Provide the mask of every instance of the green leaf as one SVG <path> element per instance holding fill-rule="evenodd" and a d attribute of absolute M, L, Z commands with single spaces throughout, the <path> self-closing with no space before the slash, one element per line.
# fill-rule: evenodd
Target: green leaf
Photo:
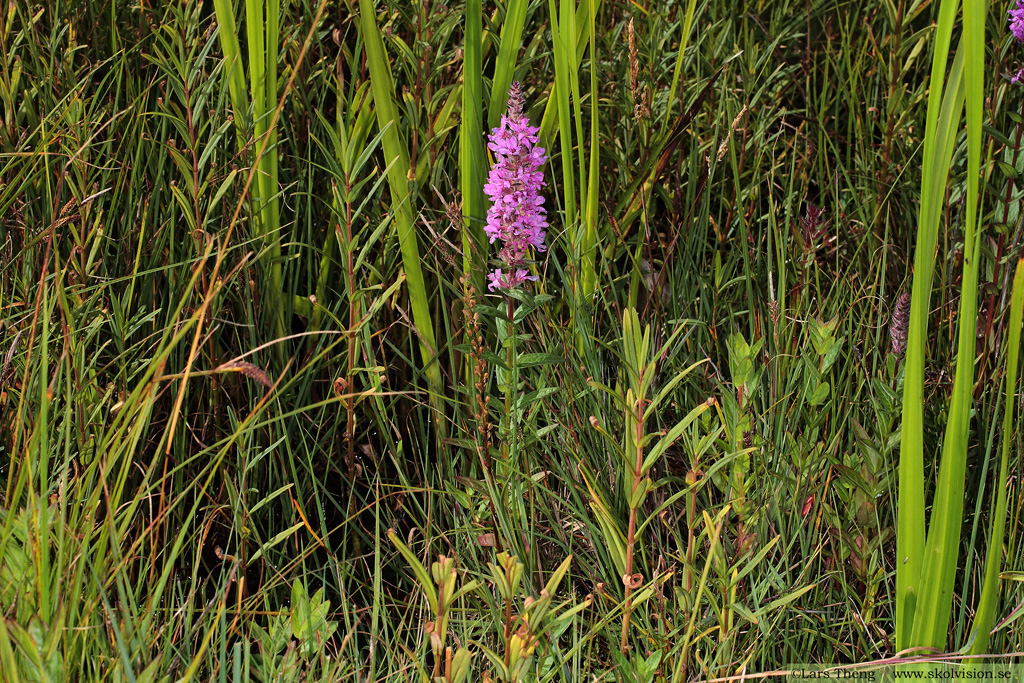
<path fill-rule="evenodd" d="M 714 399 L 710 399 L 692 410 L 663 437 L 656 444 L 643 462 L 641 471 L 646 473 L 653 465 L 665 452 L 683 433 L 692 422 L 705 411 L 714 404 Z"/>
<path fill-rule="evenodd" d="M 612 516 L 608 508 L 591 483 L 591 480 L 582 464 L 580 464 L 580 472 L 591 495 L 591 505 L 597 516 L 605 543 L 616 569 L 617 574 L 621 576 L 625 574 L 626 563 L 625 558 L 625 549 L 626 543 L 625 538 L 619 526 Z"/>
<path fill-rule="evenodd" d="M 291 618 L 292 636 L 301 641 L 305 640 L 308 636 L 308 632 L 310 625 L 310 607 L 308 595 L 304 585 L 298 578 L 293 583 L 291 598 Z"/>
<path fill-rule="evenodd" d="M 807 398 L 808 405 L 817 406 L 825 402 L 829 396 L 830 392 L 830 384 L 827 382 L 819 382 Z"/>
<path fill-rule="evenodd" d="M 550 353 L 524 353 L 519 355 L 516 361 L 518 368 L 525 368 L 559 364 L 565 362 L 564 356 Z"/>
<path fill-rule="evenodd" d="M 816 319 L 812 319 L 809 323 L 809 329 L 811 342 L 813 347 L 818 355 L 824 357 L 830 352 L 835 342 L 835 337 L 834 333 L 838 323 L 838 316 L 829 321 L 823 321 Z"/>
<path fill-rule="evenodd" d="M 573 556 L 569 554 L 552 574 L 546 584 L 544 589 L 549 596 L 555 595 L 561 583 L 571 564 Z"/>
<path fill-rule="evenodd" d="M 432 614 L 438 614 L 438 597 L 432 582 L 426 569 L 419 560 L 412 552 L 398 537 L 393 529 L 388 529 L 387 536 L 403 556 L 412 569 L 415 576 L 428 601 Z"/>
<path fill-rule="evenodd" d="M 785 606 L 793 602 L 803 595 L 817 587 L 817 584 L 810 584 L 790 593 L 771 602 L 766 607 L 759 611 L 759 614 L 764 614 Z"/>
<path fill-rule="evenodd" d="M 955 0 L 943 0 L 940 6 L 935 38 L 926 119 L 922 186 L 914 264 L 911 308 L 905 366 L 901 445 L 898 475 L 898 496 L 896 576 L 896 650 L 901 651 L 916 643 L 911 631 L 917 620 L 916 608 L 924 560 L 926 511 L 924 493 L 923 415 L 927 328 L 939 223 L 943 207 L 949 169 L 965 95 L 963 79 L 964 50 L 958 49 L 948 82 L 944 88 L 947 58 L 957 4 Z"/>
<path fill-rule="evenodd" d="M 1012 179 L 1015 179 L 1019 176 L 1015 168 L 1009 164 L 1002 161 L 996 160 L 995 163 L 1005 176 Z"/>
<path fill-rule="evenodd" d="M 645 410 L 643 416 L 644 420 L 649 418 L 660 404 L 683 379 L 696 368 L 705 363 L 709 362 L 709 359 L 705 359 L 692 364 L 683 370 L 670 380 L 658 393 Z"/>
<path fill-rule="evenodd" d="M 993 514 L 981 596 L 976 613 L 972 631 L 973 644 L 970 653 L 978 655 L 987 653 L 990 634 L 995 621 L 999 600 L 1001 581 L 1000 569 L 1002 565 L 1005 530 L 1007 515 L 1007 486 L 1010 449 L 1016 433 L 1013 417 L 1016 402 L 1021 331 L 1024 320 L 1024 258 L 1017 263 L 1013 284 L 1010 311 L 1007 330 L 1006 382 L 1002 431 L 1000 466 L 996 485 L 997 499 Z"/>
<path fill-rule="evenodd" d="M 544 387 L 525 394 L 516 401 L 516 407 L 520 410 L 524 410 L 532 405 L 560 392 L 562 387 Z"/>
<path fill-rule="evenodd" d="M 269 550 L 293 535 L 298 529 L 304 527 L 304 522 L 300 521 L 294 525 L 278 533 L 266 543 L 262 544 L 249 560 L 250 563 L 253 563 L 261 557 L 266 550 Z"/>
<path fill-rule="evenodd" d="M 756 625 L 760 623 L 759 619 L 746 607 L 740 603 L 731 603 L 727 606 L 753 625 L 754 624 Z"/>
<path fill-rule="evenodd" d="M 463 647 L 457 651 L 453 657 L 452 676 L 450 681 L 446 681 L 446 683 L 465 683 L 472 671 L 471 665 L 473 654 Z"/>
<path fill-rule="evenodd" d="M 985 46 L 984 42 L 985 0 L 964 0 L 964 31 L 961 40 L 965 63 L 962 80 L 966 89 L 968 168 L 966 187 L 966 215 L 964 237 L 964 266 L 958 320 L 959 324 L 956 368 L 952 395 L 922 566 L 920 602 L 911 637 L 911 646 L 944 648 L 948 636 L 960 543 L 973 395 L 977 321 L 977 306 L 981 231 L 977 229 L 977 206 L 979 193 Z"/>
<path fill-rule="evenodd" d="M 478 644 L 478 646 L 490 662 L 494 668 L 496 673 L 496 679 L 502 681 L 508 680 L 508 669 L 505 665 L 504 657 L 496 653 L 485 646 Z"/>
<path fill-rule="evenodd" d="M 573 150 L 571 116 L 570 60 L 575 61 L 569 54 L 574 48 L 574 36 L 570 34 L 570 27 L 560 26 L 558 3 L 554 0 L 549 0 L 549 20 L 551 24 L 554 73 L 554 84 L 550 100 L 557 109 L 557 113 L 562 171 L 563 199 L 566 221 L 571 223 L 575 222 L 577 214 L 577 202 L 573 161 Z"/>
<path fill-rule="evenodd" d="M 834 340 L 832 344 L 822 359 L 822 365 L 821 369 L 822 373 L 827 372 L 833 365 L 838 358 L 843 348 L 844 336 L 841 336 Z"/>
<path fill-rule="evenodd" d="M 640 507 L 651 487 L 652 482 L 649 477 L 643 477 L 638 483 L 629 500 L 629 507 L 632 509 L 636 509 Z"/>

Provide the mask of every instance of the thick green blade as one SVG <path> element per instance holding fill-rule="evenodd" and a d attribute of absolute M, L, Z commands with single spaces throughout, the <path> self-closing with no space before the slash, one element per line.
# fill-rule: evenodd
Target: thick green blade
<path fill-rule="evenodd" d="M 407 280 L 413 319 L 418 335 L 421 354 L 430 390 L 430 400 L 436 411 L 440 411 L 441 376 L 436 360 L 436 344 L 427 291 L 422 269 L 409 181 L 410 165 L 408 149 L 398 127 L 398 112 L 392 97 L 395 89 L 375 11 L 373 0 L 360 0 L 360 17 L 375 109 L 379 128 L 384 132 L 382 143 L 384 151 L 394 219 Z M 437 424 L 443 425 L 442 412 L 436 412 Z"/>
<path fill-rule="evenodd" d="M 493 76 L 487 119 L 489 129 L 499 125 L 501 117 L 504 112 L 508 89 L 512 81 L 517 63 L 519 50 L 522 44 L 522 36 L 529 4 L 528 0 L 511 0 L 508 5 L 505 18 L 500 35 L 500 43 Z M 479 0 L 468 0 L 467 5 L 467 44 L 470 39 L 468 32 L 468 23 L 473 11 L 470 7 L 475 4 L 479 7 Z M 479 35 L 476 44 L 478 50 L 480 43 Z M 468 61 L 468 44 L 466 53 Z"/>
<path fill-rule="evenodd" d="M 1007 485 L 1010 447 L 1015 435 L 1014 420 L 1021 330 L 1024 319 L 1024 258 L 1018 262 L 1013 284 L 1007 343 L 1006 394 L 1004 408 L 1000 466 L 996 487 L 997 499 L 992 521 L 982 592 L 975 618 L 971 654 L 983 654 L 987 651 L 991 629 L 994 625 L 1000 590 L 1000 570 L 1002 565 L 1004 536 L 1007 513 Z"/>
<path fill-rule="evenodd" d="M 462 209 L 464 224 L 462 239 L 464 273 L 468 275 L 473 273 L 474 254 L 484 254 L 485 241 L 482 226 L 486 211 L 483 187 L 487 173 L 484 143 L 482 102 L 483 96 L 482 61 L 482 0 L 467 0 L 465 15 L 465 29 L 462 100 L 462 118 L 460 128 L 460 177 L 463 202 Z M 476 278 L 478 289 L 482 284 L 482 278 Z M 484 266 L 482 257 L 480 266 Z"/>
<path fill-rule="evenodd" d="M 925 543 L 925 520 L 923 442 L 924 376 L 928 315 L 939 223 L 944 200 L 949 166 L 963 102 L 963 55 L 959 50 L 948 83 L 944 88 L 947 58 L 958 0 L 944 0 L 940 8 L 932 65 L 926 124 L 922 186 L 905 369 L 899 477 L 897 548 L 896 639 L 897 652 L 909 646 L 918 600 Z"/>
<path fill-rule="evenodd" d="M 977 324 L 977 304 L 981 232 L 978 228 L 978 208 L 984 92 L 984 46 L 985 0 L 966 0 L 964 4 L 964 27 L 962 41 L 966 98 L 968 169 L 966 183 L 966 211 L 964 246 L 964 266 L 959 314 L 959 334 L 955 378 L 936 491 L 929 528 L 921 580 L 923 602 L 919 602 L 911 644 L 944 649 L 947 640 L 959 552 L 973 391 Z"/>

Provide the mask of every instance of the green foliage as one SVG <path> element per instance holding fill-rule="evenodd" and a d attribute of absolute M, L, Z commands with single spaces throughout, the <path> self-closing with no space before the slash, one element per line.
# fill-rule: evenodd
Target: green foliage
<path fill-rule="evenodd" d="M 231 0 L 217 0 L 214 4 L 219 30 L 220 41 L 226 62 L 224 71 L 228 85 L 240 147 L 247 138 L 250 124 L 252 128 L 252 150 L 257 192 L 253 198 L 253 209 L 268 250 L 270 265 L 270 286 L 264 290 L 266 307 L 274 317 L 274 329 L 279 337 L 285 334 L 281 253 L 281 232 L 279 198 L 279 171 L 277 122 L 279 42 L 281 9 L 278 0 L 245 0 L 245 25 L 248 49 L 247 59 L 252 108 L 251 113 L 245 91 L 237 23 Z M 187 161 L 183 157 L 175 157 L 172 151 L 172 157 L 188 177 Z M 192 187 L 192 195 L 197 196 L 202 190 Z M 199 230 L 200 226 L 193 223 L 192 230 Z"/>
<path fill-rule="evenodd" d="M 0 14 L 0 673 L 0 681 L 544 681 L 688 681 L 766 673 L 792 662 L 844 663 L 894 656 L 906 643 L 980 653 L 1024 649 L 1018 564 L 1024 551 L 1014 434 L 1021 306 L 1019 257 L 1021 92 L 1004 77 L 1021 54 L 997 9 L 968 2 L 962 26 L 951 3 L 841 4 L 828 0 L 765 3 L 572 1 L 96 3 L 8 3 Z M 539 280 L 514 293 L 486 291 L 482 275 L 494 251 L 484 238 L 487 128 L 501 115 L 509 81 L 522 82 L 529 119 L 541 125 L 549 247 L 530 268 Z M 906 356 L 893 351 L 889 331 L 896 296 L 913 289 Z"/>
<path fill-rule="evenodd" d="M 463 270 L 466 274 L 475 275 L 482 270 L 479 256 L 484 248 L 483 226 L 486 212 L 483 185 L 480 181 L 487 173 L 483 105 L 482 40 L 482 22 L 483 8 L 480 0 L 470 0 L 465 9 L 465 29 L 462 95 L 462 112 L 459 143 L 459 169 L 462 198 L 462 215 L 465 223 L 462 227 Z M 496 68 L 508 73 L 514 66 L 513 44 L 519 44 L 519 35 L 504 36 L 511 23 L 505 22 L 502 27 L 502 41 Z M 511 82 L 511 78 L 499 78 L 492 88 L 491 105 L 489 109 L 489 128 L 496 126 L 505 103 L 501 96 Z M 515 15 L 525 14 L 526 2 L 519 2 Z M 478 287 L 482 285 L 483 279 L 478 276 L 474 278 Z M 522 26 L 522 18 L 518 23 L 520 33 Z M 499 90 L 499 84 L 504 84 L 504 90 Z"/>
<path fill-rule="evenodd" d="M 1024 269 L 1018 260 L 1014 276 L 1007 334 L 1007 345 L 1006 396 L 1003 412 L 1000 464 L 995 486 L 996 504 L 992 517 L 982 591 L 971 637 L 974 641 L 971 647 L 972 654 L 984 654 L 988 652 L 991 631 L 995 622 L 995 612 L 1000 592 L 1001 567 L 1003 563 L 1005 531 L 1007 512 L 1007 485 L 1010 448 L 1014 438 L 1014 422 L 1012 406 L 1016 402 L 1021 329 L 1024 324 Z"/>
<path fill-rule="evenodd" d="M 378 25 L 373 0 L 360 0 L 360 24 L 365 47 L 374 106 L 381 134 L 398 242 L 410 298 L 413 318 L 419 339 L 419 347 L 430 388 L 431 404 L 440 411 L 438 394 L 441 390 L 441 380 L 438 366 L 434 363 L 437 348 L 425 281 L 421 265 L 419 244 L 415 226 L 415 209 L 416 195 L 414 188 L 416 177 L 410 162 L 408 150 L 399 125 L 398 112 L 393 100 L 395 88 L 392 73 Z M 436 419 L 439 430 L 443 433 L 444 420 L 440 414 Z"/>
<path fill-rule="evenodd" d="M 908 348 L 901 458 L 897 576 L 897 645 L 902 648 L 943 648 L 948 639 L 959 556 L 974 384 L 981 232 L 978 215 L 982 131 L 986 2 L 964 2 L 964 31 L 948 80 L 946 76 L 946 50 L 958 2 L 942 2 L 933 62 L 927 122 L 921 216 L 922 224 L 917 244 L 918 261 L 911 306 L 910 341 Z M 923 540 L 924 519 L 923 446 L 920 396 L 925 360 L 924 333 L 931 294 L 931 250 L 936 241 L 950 155 L 962 106 L 966 108 L 967 130 L 967 176 L 965 184 L 966 221 L 964 235 L 962 295 L 960 300 L 957 362 L 927 540 Z M 941 105 L 937 95 L 945 84 Z"/>
<path fill-rule="evenodd" d="M 300 651 L 303 656 L 308 658 L 312 653 L 321 649 L 337 628 L 337 623 L 328 619 L 330 612 L 330 601 L 323 599 L 323 588 L 319 589 L 312 597 L 309 596 L 303 583 L 297 580 L 293 583 L 292 594 L 291 635 L 300 643 Z"/>

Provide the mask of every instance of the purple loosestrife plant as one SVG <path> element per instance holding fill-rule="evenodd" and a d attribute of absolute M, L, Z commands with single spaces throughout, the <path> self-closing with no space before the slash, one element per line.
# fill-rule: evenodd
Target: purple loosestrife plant
<path fill-rule="evenodd" d="M 1016 8 L 1008 11 L 1010 23 L 1010 29 L 1018 41 L 1024 42 L 1024 0 L 1016 0 Z"/>
<path fill-rule="evenodd" d="M 1016 8 L 1008 10 L 1010 29 L 1016 39 L 1020 42 L 1024 42 L 1024 0 L 1016 0 Z M 1017 70 L 1010 78 L 1012 85 L 1024 81 L 1024 68 Z"/>
<path fill-rule="evenodd" d="M 537 276 L 530 276 L 525 268 L 531 248 L 543 253 L 547 222 L 540 189 L 545 186 L 541 169 L 546 159 L 545 150 L 537 145 L 539 128 L 530 126 L 529 121 L 523 114 L 523 98 L 521 86 L 514 82 L 509 89 L 508 112 L 491 132 L 488 146 L 497 158 L 483 191 L 493 201 L 487 216 L 486 233 L 492 243 L 501 239 L 502 245 L 497 256 L 505 268 L 496 270 L 488 276 L 490 290 L 516 287 L 528 280 L 536 280 Z"/>

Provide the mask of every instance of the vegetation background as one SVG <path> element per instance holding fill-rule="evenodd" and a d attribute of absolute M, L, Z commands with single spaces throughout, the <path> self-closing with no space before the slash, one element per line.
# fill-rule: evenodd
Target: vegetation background
<path fill-rule="evenodd" d="M 938 194 L 933 297 L 925 302 L 928 352 L 905 358 L 912 269 L 918 234 L 930 69 L 940 6 L 934 2 L 663 0 L 194 2 L 5 0 L 0 18 L 0 679 L 14 681 L 436 680 L 685 681 L 776 670 L 794 662 L 851 663 L 895 656 L 897 483 L 905 364 L 921 363 L 924 482 L 930 497 L 951 404 L 964 254 L 969 132 L 953 132 L 947 190 Z M 1022 57 L 998 2 L 986 12 L 980 218 L 978 307 L 962 526 L 951 553 L 957 573 L 945 651 L 969 649 L 995 520 L 1005 521 L 1003 572 L 989 652 L 1024 651 L 1020 464 L 1012 380 L 1005 400 L 1011 278 L 1020 247 L 1021 87 L 1009 81 Z M 527 111 L 547 151 L 548 251 L 536 254 L 537 283 L 508 295 L 483 286 L 492 253 L 483 235 L 486 133 L 500 121 L 511 81 L 523 83 Z M 999 448 L 1010 447 L 1005 503 L 996 505 Z"/>

